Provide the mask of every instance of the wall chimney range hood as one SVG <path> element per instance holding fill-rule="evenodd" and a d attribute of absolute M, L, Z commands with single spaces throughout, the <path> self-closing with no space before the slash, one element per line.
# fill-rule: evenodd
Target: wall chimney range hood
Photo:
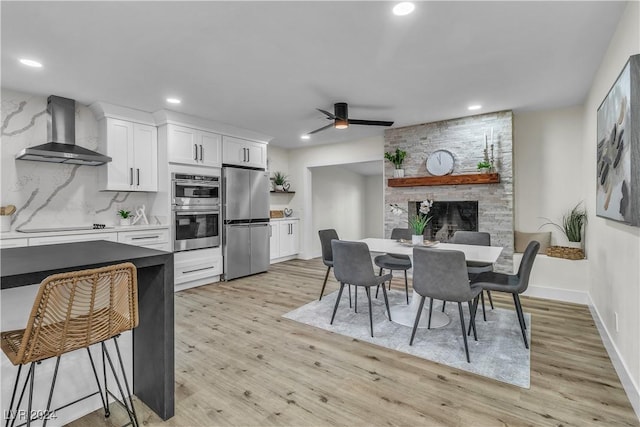
<path fill-rule="evenodd" d="M 112 161 L 111 157 L 75 145 L 75 104 L 74 100 L 52 95 L 47 98 L 47 131 L 48 143 L 21 150 L 14 158 L 20 160 L 25 160 L 96 166 Z"/>

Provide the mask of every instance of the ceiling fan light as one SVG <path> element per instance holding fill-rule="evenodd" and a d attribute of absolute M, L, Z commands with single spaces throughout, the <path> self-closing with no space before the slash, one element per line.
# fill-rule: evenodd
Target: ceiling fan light
<path fill-rule="evenodd" d="M 348 121 L 344 119 L 336 118 L 335 121 L 334 127 L 337 129 L 344 129 L 348 128 Z"/>

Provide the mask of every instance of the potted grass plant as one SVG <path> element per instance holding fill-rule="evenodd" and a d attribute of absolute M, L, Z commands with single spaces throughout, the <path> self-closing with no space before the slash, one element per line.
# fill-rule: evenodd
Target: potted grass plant
<path fill-rule="evenodd" d="M 123 209 L 117 210 L 117 214 L 120 218 L 120 225 L 122 226 L 126 226 L 131 225 L 131 212 L 127 210 Z"/>
<path fill-rule="evenodd" d="M 583 244 L 583 236 L 584 228 L 587 222 L 587 214 L 585 209 L 582 205 L 581 201 L 578 204 L 564 214 L 561 225 L 546 218 L 547 222 L 541 226 L 552 225 L 559 229 L 565 236 L 568 240 L 567 246 L 574 248 L 582 248 Z"/>
<path fill-rule="evenodd" d="M 277 171 L 278 172 L 274 172 L 273 181 L 274 181 L 275 191 L 284 191 L 284 186 L 287 181 L 287 177 L 284 173 Z"/>
<path fill-rule="evenodd" d="M 433 204 L 433 200 L 428 200 L 421 202 L 417 215 L 410 217 L 408 221 L 409 228 L 412 232 L 412 244 L 417 245 L 422 245 L 424 242 L 424 231 L 432 218 L 428 214 Z M 390 204 L 391 211 L 394 215 L 399 216 L 408 211 L 397 204 Z"/>
<path fill-rule="evenodd" d="M 393 173 L 394 178 L 399 178 L 404 177 L 404 170 L 402 167 L 403 162 L 407 154 L 407 152 L 403 150 L 397 149 L 393 152 L 385 152 L 384 157 L 392 163 L 393 163 L 395 168 Z"/>

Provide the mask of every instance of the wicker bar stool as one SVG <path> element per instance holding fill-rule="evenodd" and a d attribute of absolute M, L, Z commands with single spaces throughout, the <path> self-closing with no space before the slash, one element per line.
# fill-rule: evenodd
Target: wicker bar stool
<path fill-rule="evenodd" d="M 49 413 L 61 355 L 79 349 L 86 348 L 98 388 L 97 391 L 54 410 L 56 411 L 100 393 L 106 417 L 110 415 L 108 403 L 109 395 L 127 411 L 130 421 L 127 425 L 139 426 L 117 340 L 122 332 L 135 328 L 138 324 L 137 281 L 136 268 L 131 262 L 94 269 L 50 275 L 41 284 L 25 329 L 1 332 L 1 348 L 13 365 L 19 365 L 8 414 L 17 414 L 28 384 L 29 388 L 26 426 L 36 419 L 31 419 L 35 372 L 37 363 L 56 356 L 55 368 L 50 388 L 45 415 Z M 104 379 L 104 394 L 89 346 L 101 344 Z M 104 341 L 113 338 L 125 389 L 118 378 L 114 364 Z M 120 392 L 121 400 L 108 390 L 107 377 L 107 362 Z M 23 366 L 30 364 L 28 372 L 15 408 L 14 404 Z M 17 418 L 8 416 L 6 426 L 14 425 Z M 48 422 L 44 416 L 43 427 Z"/>

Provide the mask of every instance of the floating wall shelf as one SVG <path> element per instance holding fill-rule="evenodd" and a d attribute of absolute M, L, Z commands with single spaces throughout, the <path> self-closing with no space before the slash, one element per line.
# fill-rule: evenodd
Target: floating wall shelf
<path fill-rule="evenodd" d="M 287 194 L 295 194 L 295 191 L 281 191 L 271 190 L 270 193 Z"/>
<path fill-rule="evenodd" d="M 434 176 L 392 178 L 388 179 L 388 187 L 403 187 L 426 186 L 457 185 L 484 184 L 493 184 L 500 183 L 500 173 L 479 173 L 477 174 L 462 174 L 456 175 Z"/>

